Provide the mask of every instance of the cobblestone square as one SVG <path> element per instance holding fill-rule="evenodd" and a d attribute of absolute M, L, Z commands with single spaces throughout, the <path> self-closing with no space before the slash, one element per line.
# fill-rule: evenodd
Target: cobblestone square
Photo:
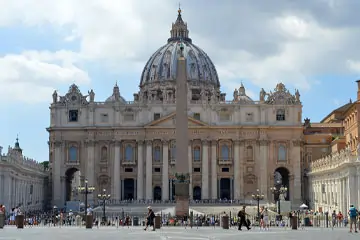
<path fill-rule="evenodd" d="M 332 239 L 336 240 L 345 239 L 358 239 L 360 236 L 356 233 L 349 233 L 347 228 L 336 229 L 313 228 L 294 230 L 279 228 L 270 229 L 270 231 L 262 231 L 255 229 L 239 231 L 233 228 L 228 230 L 224 230 L 219 228 L 209 228 L 205 227 L 197 229 L 186 229 L 179 227 L 165 227 L 154 232 L 150 231 L 146 233 L 141 227 L 121 228 L 112 228 L 108 227 L 88 229 L 76 227 L 42 227 L 19 229 L 12 227 L 7 227 L 0 231 L 0 240 L 30 240 L 49 239 L 54 240 L 67 239 L 106 240 L 110 239 L 153 240 L 187 240 L 205 240 L 209 239 L 214 240 L 227 240 L 238 239 L 244 236 L 248 239 L 265 239 L 269 240 L 282 239 L 298 240 L 309 239 Z"/>

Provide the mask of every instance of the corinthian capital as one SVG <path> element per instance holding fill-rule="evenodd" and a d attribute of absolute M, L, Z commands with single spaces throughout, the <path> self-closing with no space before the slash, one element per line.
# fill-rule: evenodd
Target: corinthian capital
<path fill-rule="evenodd" d="M 265 140 L 263 139 L 264 140 L 259 140 L 260 147 L 261 146 L 268 146 L 269 144 L 269 140 Z"/>

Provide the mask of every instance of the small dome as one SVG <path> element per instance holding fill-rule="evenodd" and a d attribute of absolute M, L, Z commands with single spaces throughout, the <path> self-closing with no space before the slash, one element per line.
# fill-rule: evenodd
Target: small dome
<path fill-rule="evenodd" d="M 245 88 L 241 82 L 241 86 L 238 91 L 238 89 L 235 89 L 234 92 L 234 97 L 233 102 L 237 102 L 241 104 L 254 104 L 254 101 L 248 96 L 246 94 Z"/>
<path fill-rule="evenodd" d="M 126 103 L 125 97 L 124 99 L 120 94 L 119 88 L 117 84 L 117 82 L 113 89 L 113 94 L 111 96 L 107 98 L 105 102 L 117 102 Z"/>
<path fill-rule="evenodd" d="M 211 60 L 205 52 L 197 46 L 193 44 L 188 35 L 189 32 L 187 28 L 187 24 L 182 20 L 181 11 L 179 8 L 177 21 L 172 25 L 171 36 L 168 40 L 167 44 L 159 48 L 149 59 L 142 73 L 140 84 L 140 88 L 145 85 L 155 83 L 174 82 L 175 84 L 177 68 L 177 60 L 180 56 L 181 52 L 180 47 L 180 43 L 183 43 L 184 48 L 183 52 L 184 56 L 187 60 L 187 78 L 190 85 L 198 85 L 200 83 L 213 85 L 215 88 L 219 88 L 220 84 L 215 66 Z"/>

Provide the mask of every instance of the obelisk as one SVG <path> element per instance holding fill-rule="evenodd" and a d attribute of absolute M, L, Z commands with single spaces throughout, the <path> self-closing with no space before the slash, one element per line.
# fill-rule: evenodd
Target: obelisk
<path fill-rule="evenodd" d="M 175 208 L 176 216 L 181 217 L 189 214 L 189 175 L 188 152 L 188 145 L 189 141 L 188 134 L 188 125 L 187 102 L 187 84 L 186 63 L 186 59 L 184 55 L 184 46 L 181 40 L 179 45 L 180 49 L 180 55 L 177 61 L 176 88 L 176 151 L 175 158 L 176 156 L 175 171 L 175 194 L 176 206 Z"/>

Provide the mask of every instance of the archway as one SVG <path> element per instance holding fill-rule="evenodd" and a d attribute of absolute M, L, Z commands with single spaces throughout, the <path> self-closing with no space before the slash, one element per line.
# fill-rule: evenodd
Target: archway
<path fill-rule="evenodd" d="M 196 185 L 193 189 L 193 200 L 201 200 L 201 187 L 197 186 Z"/>
<path fill-rule="evenodd" d="M 75 168 L 69 168 L 65 173 L 65 192 L 65 201 L 74 201 L 79 200 L 78 197 L 79 197 L 77 191 L 74 189 L 80 185 L 80 174 L 81 176 L 79 169 Z"/>
<path fill-rule="evenodd" d="M 153 192 L 153 196 L 155 201 L 158 200 L 160 201 L 162 197 L 162 191 L 161 187 L 157 186 L 155 188 L 154 186 Z"/>
<path fill-rule="evenodd" d="M 230 200 L 231 198 L 231 183 L 230 178 L 221 178 L 220 181 L 220 199 L 225 199 Z"/>
<path fill-rule="evenodd" d="M 127 178 L 123 180 L 124 190 L 123 192 L 124 196 L 123 195 L 124 200 L 132 200 L 134 199 L 135 187 L 135 183 L 134 179 Z"/>
<path fill-rule="evenodd" d="M 282 187 L 286 187 L 287 189 L 287 191 L 284 197 L 286 201 L 289 201 L 290 191 L 290 186 L 289 177 L 290 173 L 288 169 L 284 167 L 278 167 L 274 172 L 274 186 L 276 189 L 280 189 Z M 278 201 L 280 197 L 279 193 L 275 193 L 274 196 L 274 201 Z"/>

